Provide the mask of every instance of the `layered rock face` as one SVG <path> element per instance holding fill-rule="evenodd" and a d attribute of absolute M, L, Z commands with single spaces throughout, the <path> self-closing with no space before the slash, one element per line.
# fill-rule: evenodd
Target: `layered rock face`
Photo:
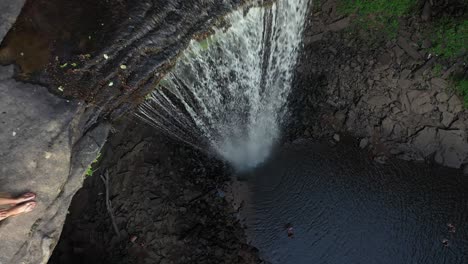
<path fill-rule="evenodd" d="M 360 143 L 362 148 L 369 148 L 373 157 L 378 161 L 384 162 L 386 158 L 393 156 L 408 160 L 422 160 L 433 161 L 452 168 L 460 168 L 468 164 L 468 144 L 467 140 L 468 114 L 455 90 L 450 87 L 449 75 L 464 70 L 463 61 L 457 61 L 437 74 L 432 70 L 438 59 L 427 52 L 429 40 L 423 35 L 422 18 L 412 17 L 402 22 L 402 27 L 396 38 L 379 44 L 373 40 L 364 39 L 351 33 L 350 18 L 341 16 L 337 11 L 336 1 L 326 1 L 314 14 L 305 38 L 305 48 L 298 69 L 297 85 L 303 95 L 295 103 L 306 108 L 297 111 L 303 130 L 297 132 L 307 137 L 332 138 L 335 133 L 346 133 L 362 139 Z"/>
<path fill-rule="evenodd" d="M 59 79 L 55 84 L 64 86 L 66 95 L 81 98 L 104 109 L 111 118 L 115 118 L 128 111 L 134 109 L 155 86 L 164 75 L 174 64 L 179 53 L 188 46 L 189 41 L 196 37 L 202 39 L 205 34 L 209 34 L 209 28 L 220 21 L 226 13 L 250 1 L 240 0 L 210 1 L 193 1 L 139 0 L 126 2 L 125 12 L 121 12 L 120 24 L 107 30 L 113 30 L 106 41 L 102 44 L 102 49 L 95 53 L 90 60 L 86 60 L 82 66 Z"/>
<path fill-rule="evenodd" d="M 38 205 L 33 212 L 0 222 L 1 247 L 0 252 L 0 263 L 46 263 L 60 235 L 61 229 L 66 216 L 68 207 L 75 192 L 81 187 L 84 171 L 93 160 L 104 143 L 109 126 L 105 124 L 89 127 L 87 123 L 89 112 L 82 103 L 58 98 L 50 94 L 45 87 L 18 82 L 13 78 L 14 66 L 0 66 L 0 105 L 2 126 L 0 130 L 0 165 L 1 169 L 0 180 L 1 192 L 7 195 L 17 195 L 27 191 L 36 192 Z M 24 1 L 8 1 L 0 2 L 0 22 L 2 39 L 21 9 Z"/>
<path fill-rule="evenodd" d="M 193 36 L 202 32 L 224 14 L 244 1 L 174 1 L 142 0 L 138 1 L 116 1 L 112 3 L 123 7 L 116 15 L 118 23 L 111 25 L 100 24 L 106 29 L 101 33 L 112 38 L 97 44 L 93 54 L 81 54 L 84 59 L 77 63 L 64 63 L 61 68 L 56 64 L 63 58 L 73 59 L 80 56 L 64 48 L 51 46 L 49 64 L 40 75 L 39 82 L 47 84 L 48 88 L 16 81 L 13 77 L 15 71 L 13 65 L 0 68 L 0 93 L 1 121 L 0 138 L 1 192 L 15 196 L 29 190 L 37 193 L 38 206 L 33 212 L 3 221 L 0 225 L 0 263 L 46 263 L 59 238 L 69 205 L 74 194 L 82 185 L 85 171 L 98 154 L 106 139 L 110 126 L 104 119 L 109 116 L 116 117 L 135 106 L 149 91 Z M 0 4 L 0 39 L 2 40 L 15 21 L 25 1 L 11 0 L 2 0 Z M 32 11 L 41 13 L 34 2 L 29 2 Z M 54 34 L 50 34 L 47 43 L 54 43 Z M 50 93 L 50 91 L 70 99 L 66 100 Z M 48 28 L 37 24 L 39 32 Z M 65 64 L 76 65 L 75 69 L 68 69 Z M 60 51 L 68 54 L 58 56 Z M 20 38 L 15 41 L 25 42 Z M 48 18 L 42 15 L 41 19 Z"/>

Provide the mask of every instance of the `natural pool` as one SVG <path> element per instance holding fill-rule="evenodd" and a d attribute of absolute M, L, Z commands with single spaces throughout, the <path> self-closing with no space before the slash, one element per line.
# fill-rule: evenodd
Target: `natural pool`
<path fill-rule="evenodd" d="M 332 148 L 306 141 L 286 146 L 266 164 L 251 175 L 246 183 L 248 191 L 244 198 L 245 202 L 241 214 L 247 226 L 247 234 L 253 245 L 259 248 L 262 257 L 272 263 L 290 264 L 315 263 L 390 263 L 468 263 L 468 178 L 457 171 L 424 164 L 418 164 L 401 161 L 391 161 L 386 164 L 378 164 L 370 160 L 363 151 L 349 147 L 336 146 Z M 288 237 L 288 227 L 292 227 L 292 237 Z"/>

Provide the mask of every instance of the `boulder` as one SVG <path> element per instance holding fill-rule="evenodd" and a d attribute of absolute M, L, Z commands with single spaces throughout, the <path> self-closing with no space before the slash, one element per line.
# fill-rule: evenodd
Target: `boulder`
<path fill-rule="evenodd" d="M 411 142 L 411 143 L 417 152 L 419 152 L 422 157 L 425 158 L 430 156 L 437 151 L 438 147 L 438 144 L 437 129 L 432 127 L 425 127 L 425 128 L 418 132 L 414 137 Z"/>
<path fill-rule="evenodd" d="M 461 130 L 445 130 L 439 129 L 438 134 L 440 143 L 440 147 L 437 152 L 435 156 L 435 160 L 440 164 L 453 168 L 460 168 L 468 158 L 468 145 L 466 132 Z"/>
<path fill-rule="evenodd" d="M 421 14 L 421 19 L 426 22 L 430 20 L 431 16 L 431 14 L 432 10 L 430 1 L 426 1 L 423 7 Z"/>
<path fill-rule="evenodd" d="M 411 111 L 418 114 L 424 114 L 432 111 L 435 107 L 431 102 L 431 95 L 427 92 L 415 90 L 413 90 L 407 93 L 411 106 Z"/>
<path fill-rule="evenodd" d="M 461 101 L 457 95 L 453 95 L 448 102 L 448 111 L 452 113 L 456 114 L 462 111 L 463 109 L 463 105 Z"/>
<path fill-rule="evenodd" d="M 451 125 L 455 118 L 455 115 L 453 113 L 447 112 L 443 112 L 442 115 L 442 121 L 441 119 L 442 124 L 446 127 L 449 127 Z"/>
<path fill-rule="evenodd" d="M 447 93 L 443 92 L 441 92 L 437 94 L 436 97 L 437 101 L 442 103 L 447 101 L 449 99 L 449 95 L 448 97 Z"/>
<path fill-rule="evenodd" d="M 370 105 L 376 107 L 382 107 L 391 103 L 392 101 L 389 97 L 382 95 L 379 95 L 372 97 L 366 102 Z"/>
<path fill-rule="evenodd" d="M 406 90 L 413 86 L 413 81 L 406 79 L 399 79 L 397 82 L 398 85 L 401 89 Z"/>
<path fill-rule="evenodd" d="M 399 37 L 397 43 L 404 51 L 414 59 L 417 60 L 421 60 L 422 58 L 422 57 L 416 49 L 410 45 L 410 43 L 403 37 Z"/>
<path fill-rule="evenodd" d="M 445 80 L 441 78 L 432 78 L 431 81 L 431 85 L 435 88 L 440 90 L 444 90 L 447 89 L 448 85 L 448 82 Z"/>
<path fill-rule="evenodd" d="M 382 122 L 382 129 L 383 135 L 387 137 L 391 135 L 395 126 L 395 121 L 387 117 Z"/>

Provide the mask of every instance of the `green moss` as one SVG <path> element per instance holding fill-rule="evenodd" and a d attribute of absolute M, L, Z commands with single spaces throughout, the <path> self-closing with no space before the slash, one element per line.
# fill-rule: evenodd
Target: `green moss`
<path fill-rule="evenodd" d="M 459 21 L 452 19 L 443 19 L 436 23 L 435 30 L 431 35 L 433 36 L 433 48 L 430 50 L 434 53 L 444 58 L 449 58 L 447 59 L 455 58 L 461 56 L 466 55 L 468 44 L 468 20 L 463 20 Z"/>
<path fill-rule="evenodd" d="M 468 108 L 468 79 L 462 79 L 458 81 L 456 81 L 455 86 L 462 99 L 464 103 L 464 107 L 467 108 Z"/>
<path fill-rule="evenodd" d="M 355 15 L 356 17 L 355 22 L 363 29 L 371 31 L 380 31 L 389 37 L 392 38 L 396 37 L 399 27 L 399 22 L 398 18 L 406 15 L 410 13 L 417 3 L 419 1 L 411 0 L 339 0 L 338 10 L 345 15 Z"/>
<path fill-rule="evenodd" d="M 93 170 L 93 168 L 99 160 L 101 156 L 101 153 L 98 153 L 98 155 L 94 161 L 89 166 L 86 171 L 85 176 L 86 177 L 92 176 L 95 170 Z"/>

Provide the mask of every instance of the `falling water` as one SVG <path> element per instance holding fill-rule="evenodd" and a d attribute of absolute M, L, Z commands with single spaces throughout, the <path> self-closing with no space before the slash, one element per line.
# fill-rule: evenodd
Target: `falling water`
<path fill-rule="evenodd" d="M 308 0 L 279 0 L 269 5 L 263 4 L 234 12 L 225 18 L 221 26 L 214 28 L 212 34 L 203 41 L 192 41 L 186 51 L 182 54 L 173 70 L 160 83 L 158 87 L 140 108 L 138 115 L 150 124 L 167 133 L 197 148 L 213 150 L 237 169 L 242 170 L 254 167 L 266 159 L 280 136 L 280 129 L 287 115 L 286 102 L 291 89 L 293 70 L 296 62 L 301 41 L 308 4 Z"/>

